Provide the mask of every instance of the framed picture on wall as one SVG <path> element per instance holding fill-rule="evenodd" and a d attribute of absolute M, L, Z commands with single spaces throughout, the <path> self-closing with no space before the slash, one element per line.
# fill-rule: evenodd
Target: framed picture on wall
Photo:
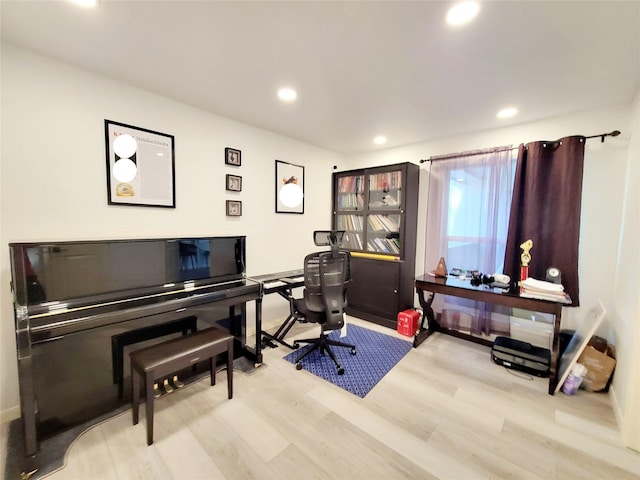
<path fill-rule="evenodd" d="M 291 164 L 277 159 L 275 162 L 276 171 L 275 184 L 275 209 L 276 213 L 291 213 L 304 214 L 304 166 Z"/>
<path fill-rule="evenodd" d="M 175 159 L 174 136 L 105 119 L 105 134 L 108 204 L 113 205 L 146 206 L 175 208 Z"/>
<path fill-rule="evenodd" d="M 241 166 L 241 151 L 239 150 L 227 147 L 225 150 L 225 164 L 230 165 L 237 166 Z"/>
<path fill-rule="evenodd" d="M 234 175 L 228 174 L 226 176 L 226 190 L 231 191 L 239 192 L 242 191 L 242 178 L 243 177 Z"/>
<path fill-rule="evenodd" d="M 226 215 L 229 216 L 241 216 L 242 214 L 242 201 L 228 200 L 226 202 Z"/>

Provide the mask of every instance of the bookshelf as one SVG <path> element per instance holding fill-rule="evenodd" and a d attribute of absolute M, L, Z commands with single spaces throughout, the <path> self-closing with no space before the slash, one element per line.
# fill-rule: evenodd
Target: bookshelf
<path fill-rule="evenodd" d="M 391 165 L 333 173 L 333 228 L 346 231 L 342 248 L 352 252 L 352 281 L 347 290 L 348 302 L 347 313 L 395 329 L 397 312 L 413 307 L 414 292 L 415 256 L 419 178 L 419 166 L 410 162 Z"/>

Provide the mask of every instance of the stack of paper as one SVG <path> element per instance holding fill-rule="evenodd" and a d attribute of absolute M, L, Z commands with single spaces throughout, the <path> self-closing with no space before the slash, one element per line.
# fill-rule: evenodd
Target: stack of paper
<path fill-rule="evenodd" d="M 527 278 L 521 282 L 520 297 L 535 298 L 558 302 L 567 303 L 571 302 L 570 298 L 564 291 L 564 287 L 560 284 L 543 281 L 532 278 Z"/>

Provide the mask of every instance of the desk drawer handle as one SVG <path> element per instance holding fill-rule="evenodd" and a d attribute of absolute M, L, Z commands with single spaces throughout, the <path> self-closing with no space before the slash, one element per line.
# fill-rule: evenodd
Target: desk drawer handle
<path fill-rule="evenodd" d="M 198 361 L 199 361 L 199 357 L 195 357 L 194 359 L 190 360 L 190 363 L 194 363 Z"/>

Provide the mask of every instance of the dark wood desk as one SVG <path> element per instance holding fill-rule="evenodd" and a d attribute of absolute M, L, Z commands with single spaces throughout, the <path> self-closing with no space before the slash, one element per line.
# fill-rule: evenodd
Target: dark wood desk
<path fill-rule="evenodd" d="M 561 317 L 563 304 L 550 301 L 521 297 L 516 294 L 506 292 L 501 289 L 493 288 L 483 285 L 476 287 L 471 285 L 469 281 L 464 281 L 453 278 L 436 278 L 428 275 L 424 275 L 415 279 L 416 291 L 423 313 L 419 329 L 414 339 L 414 348 L 419 345 L 434 332 L 453 333 L 441 327 L 438 323 L 431 305 L 436 294 L 449 295 L 509 307 L 544 313 L 554 314 L 554 321 L 548 394 L 553 395 L 558 381 L 559 337 Z M 490 341 L 478 339 L 480 343 L 491 345 Z M 428 322 L 425 328 L 425 318 Z"/>

